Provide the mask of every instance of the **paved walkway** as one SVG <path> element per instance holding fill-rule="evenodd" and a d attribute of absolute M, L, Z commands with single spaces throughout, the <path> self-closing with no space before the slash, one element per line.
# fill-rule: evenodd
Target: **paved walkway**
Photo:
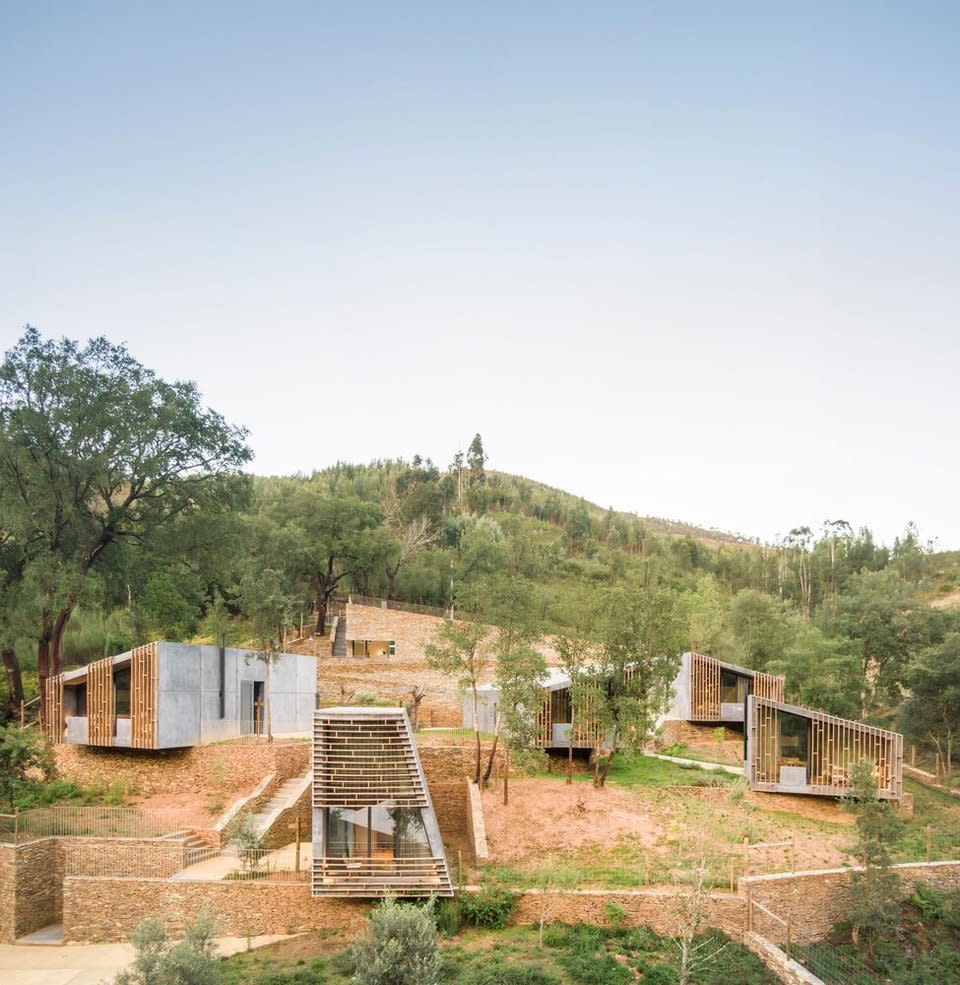
<path fill-rule="evenodd" d="M 211 857 L 179 871 L 169 878 L 173 881 L 218 881 L 224 879 L 228 874 L 243 871 L 240 860 L 236 855 L 222 854 Z M 296 846 L 292 843 L 282 848 L 265 854 L 261 862 L 262 868 L 270 871 L 294 870 L 296 865 Z M 309 871 L 312 863 L 312 842 L 300 842 L 300 871 Z"/>
<path fill-rule="evenodd" d="M 49 946 L 22 944 L 12 945 L 0 945 L 0 984 L 5 985 L 99 985 L 112 982 L 117 973 L 129 965 L 134 957 L 134 949 L 130 943 L 113 944 L 71 944 L 59 946 Z M 224 956 L 248 949 L 248 940 L 244 938 L 217 938 L 218 952 Z M 249 944 L 255 948 L 286 938 L 282 935 L 251 938 Z"/>
<path fill-rule="evenodd" d="M 655 753 L 648 753 L 651 757 L 681 765 L 695 768 L 699 768 L 710 771 L 720 771 L 742 776 L 744 775 L 744 768 L 739 766 L 702 761 L 679 757 L 671 756 Z"/>

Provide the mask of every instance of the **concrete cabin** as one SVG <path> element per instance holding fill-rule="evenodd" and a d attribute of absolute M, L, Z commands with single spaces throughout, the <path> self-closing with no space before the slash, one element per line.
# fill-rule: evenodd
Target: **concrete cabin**
<path fill-rule="evenodd" d="M 49 679 L 44 697 L 44 719 L 50 740 L 57 743 L 140 749 L 182 748 L 267 731 L 279 734 L 310 731 L 315 700 L 315 658 L 283 652 L 269 665 L 251 650 L 157 641 Z"/>

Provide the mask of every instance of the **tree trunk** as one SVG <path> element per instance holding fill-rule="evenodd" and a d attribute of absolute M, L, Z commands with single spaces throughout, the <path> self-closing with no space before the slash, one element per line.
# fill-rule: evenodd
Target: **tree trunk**
<path fill-rule="evenodd" d="M 325 590 L 317 590 L 315 602 L 317 615 L 317 620 L 315 630 L 315 635 L 322 636 L 325 631 L 325 626 L 328 604 L 328 596 Z"/>
<path fill-rule="evenodd" d="M 62 608 L 55 620 L 51 642 L 51 677 L 61 673 L 63 669 L 63 661 L 62 646 L 64 633 L 72 613 L 72 606 Z"/>
<path fill-rule="evenodd" d="M 20 706 L 24 699 L 21 669 L 15 650 L 12 646 L 3 648 L 0 653 L 7 678 L 11 701 L 15 710 L 19 711 Z"/>
<path fill-rule="evenodd" d="M 605 783 L 610 771 L 616 752 L 616 748 L 612 747 L 603 768 L 597 777 L 595 785 L 601 788 L 605 786 Z"/>
<path fill-rule="evenodd" d="M 493 766 L 498 743 L 499 731 L 499 721 L 495 730 L 487 763 L 486 769 L 483 776 L 482 788 L 486 788 L 492 774 Z"/>

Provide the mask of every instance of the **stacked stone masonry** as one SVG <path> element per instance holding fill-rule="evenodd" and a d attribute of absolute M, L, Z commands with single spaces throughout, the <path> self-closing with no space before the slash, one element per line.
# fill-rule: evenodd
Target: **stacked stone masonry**
<path fill-rule="evenodd" d="M 205 790 L 213 793 L 238 794 L 251 790 L 269 773 L 276 772 L 278 784 L 305 773 L 310 764 L 310 744 L 305 741 L 279 741 L 265 742 L 226 743 L 182 749 L 142 751 L 65 745 L 53 746 L 59 776 L 87 786 L 96 785 L 108 788 L 115 783 L 128 792 L 147 796 L 177 790 Z"/>

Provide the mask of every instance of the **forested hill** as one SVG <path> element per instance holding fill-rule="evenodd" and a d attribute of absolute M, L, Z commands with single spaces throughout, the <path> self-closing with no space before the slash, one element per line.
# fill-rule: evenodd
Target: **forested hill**
<path fill-rule="evenodd" d="M 233 640 L 274 645 L 301 627 L 322 624 L 328 599 L 345 591 L 443 607 L 483 598 L 487 586 L 508 584 L 533 598 L 541 632 L 589 632 L 592 614 L 615 592 L 628 599 L 648 592 L 666 599 L 684 627 L 676 645 L 713 654 L 724 660 L 786 674 L 789 699 L 835 714 L 902 727 L 920 741 L 944 741 L 960 714 L 960 609 L 929 604 L 960 586 L 958 556 L 932 554 L 909 528 L 892 546 L 876 545 L 870 532 L 835 521 L 816 531 L 798 528 L 781 544 L 765 545 L 683 524 L 619 513 L 529 479 L 487 470 L 479 435 L 466 455 L 441 468 L 419 457 L 361 465 L 341 463 L 308 476 L 237 478 L 227 508 L 185 510 L 158 532 L 115 544 L 86 586 L 64 634 L 63 655 L 68 666 L 154 638 L 215 638 L 225 630 Z M 16 648 L 25 669 L 35 666 L 36 644 L 25 631 Z"/>

